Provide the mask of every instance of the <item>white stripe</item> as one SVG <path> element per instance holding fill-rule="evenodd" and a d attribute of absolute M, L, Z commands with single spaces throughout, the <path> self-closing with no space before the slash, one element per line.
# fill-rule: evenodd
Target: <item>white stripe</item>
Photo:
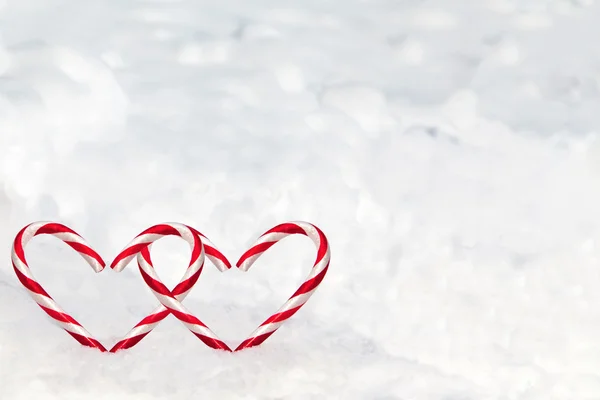
<path fill-rule="evenodd" d="M 146 233 L 144 234 L 139 236 L 133 239 L 125 248 L 128 248 L 133 246 L 133 245 L 145 243 L 153 242 L 167 235 L 160 234 L 154 233 Z"/>
<path fill-rule="evenodd" d="M 190 248 L 193 248 L 194 244 L 194 233 L 186 226 L 182 224 L 176 223 L 169 223 L 167 224 L 171 226 L 178 231 L 180 235 L 190 246 Z"/>
<path fill-rule="evenodd" d="M 157 323 L 149 323 L 151 324 L 140 325 L 142 326 L 135 327 L 122 339 L 119 342 L 138 336 L 151 331 L 152 330 L 159 324 Z"/>
<path fill-rule="evenodd" d="M 291 221 L 290 224 L 293 224 L 298 226 L 305 231 L 306 234 L 310 237 L 319 237 L 318 232 L 313 224 L 303 221 Z"/>
<path fill-rule="evenodd" d="M 308 281 L 309 280 L 315 277 L 320 273 L 328 266 L 330 259 L 330 252 L 328 247 L 327 250 L 324 256 L 320 262 L 313 266 L 312 270 L 311 271 L 306 280 Z"/>
<path fill-rule="evenodd" d="M 138 253 L 137 256 L 138 265 L 143 271 L 154 279 L 157 280 L 162 283 L 157 277 L 156 273 L 154 269 L 144 258 L 141 254 L 142 253 Z"/>
<path fill-rule="evenodd" d="M 69 232 L 59 232 L 51 234 L 51 235 L 63 241 L 68 242 L 75 242 L 81 244 L 87 245 L 87 244 L 84 239 L 79 236 L 79 235 Z"/>
<path fill-rule="evenodd" d="M 179 283 L 181 283 L 189 279 L 202 268 L 202 264 L 198 263 L 198 261 L 195 261 L 190 267 L 186 268 L 185 272 L 182 278 Z"/>
<path fill-rule="evenodd" d="M 121 272 L 131 261 L 135 256 L 137 254 L 134 254 L 132 255 L 120 260 L 115 266 L 114 264 L 113 270 L 118 273 L 119 272 Z"/>
<path fill-rule="evenodd" d="M 200 334 L 207 337 L 221 341 L 209 328 L 200 325 L 192 324 L 184 322 L 184 324 L 187 328 L 193 332 Z"/>
<path fill-rule="evenodd" d="M 247 272 L 250 268 L 255 262 L 264 252 L 260 252 L 248 258 L 242 262 L 242 264 L 238 267 L 240 271 Z"/>
<path fill-rule="evenodd" d="M 166 308 L 178 311 L 183 313 L 190 314 L 180 302 L 168 296 L 163 295 L 153 289 L 150 290 L 155 294 L 155 295 L 161 304 L 163 304 Z"/>
<path fill-rule="evenodd" d="M 275 313 L 273 315 L 288 311 L 294 308 L 303 306 L 308 300 L 316 290 L 316 288 L 309 292 L 295 297 L 289 300 Z M 276 330 L 291 317 L 289 317 L 277 322 L 272 322 L 268 324 L 259 326 L 249 337 L 250 338 L 262 335 Z"/>
<path fill-rule="evenodd" d="M 84 253 L 78 252 L 86 261 L 96 273 L 97 273 L 101 272 L 104 268 L 95 258 L 91 256 Z"/>
<path fill-rule="evenodd" d="M 290 299 L 280 308 L 277 313 L 283 312 L 301 306 L 306 303 L 311 296 L 315 292 L 316 288 L 313 288 L 311 291 L 301 294 Z"/>
<path fill-rule="evenodd" d="M 273 232 L 262 235 L 261 238 L 260 236 L 253 246 L 254 247 L 260 244 L 262 244 L 268 242 L 277 242 L 290 235 L 290 233 L 276 232 Z"/>
<path fill-rule="evenodd" d="M 56 324 L 62 328 L 67 331 L 69 331 L 88 338 L 96 340 L 93 337 L 86 329 L 81 326 L 70 323 L 59 321 L 52 318 L 50 319 L 56 323 L 54 324 Z"/>
<path fill-rule="evenodd" d="M 206 257 L 208 257 L 211 262 L 215 265 L 217 269 L 221 272 L 228 270 L 228 268 L 225 262 L 219 258 L 215 256 L 209 255 L 207 253 Z"/>
<path fill-rule="evenodd" d="M 33 223 L 26 227 L 24 231 L 23 232 L 21 240 L 21 245 L 24 249 L 26 245 L 35 235 L 39 229 L 43 226 L 51 222 L 49 222 L 43 221 L 45 222 L 39 222 Z"/>
<path fill-rule="evenodd" d="M 222 272 L 226 271 L 228 269 L 225 262 L 218 257 L 210 255 L 206 255 L 212 263 Z M 221 253 L 211 240 L 204 235 L 200 234 L 202 240 L 203 246 L 206 248 L 204 249 L 209 248 L 220 253 Z"/>
<path fill-rule="evenodd" d="M 35 281 L 31 272 L 28 266 L 21 261 L 18 257 L 15 251 L 13 249 L 11 256 L 11 258 L 16 268 L 24 275 L 28 278 L 33 280 Z"/>
<path fill-rule="evenodd" d="M 159 239 L 165 235 L 151 234 L 146 234 L 132 240 L 129 244 L 124 247 L 119 254 L 134 246 L 141 244 L 149 243 L 148 246 L 149 251 L 152 242 Z M 131 261 L 139 252 L 138 253 L 134 253 L 122 259 L 114 266 L 113 270 L 118 273 L 122 271 Z M 148 238 L 155 239 L 148 241 Z"/>
<path fill-rule="evenodd" d="M 248 339 L 262 335 L 277 330 L 283 323 L 287 321 L 287 319 L 276 323 L 270 323 L 266 325 L 262 325 L 258 327 L 255 331 L 253 331 L 251 335 L 249 335 Z"/>
<path fill-rule="evenodd" d="M 194 263 L 187 268 L 180 282 L 182 282 L 188 279 L 200 269 L 203 265 L 205 257 L 205 253 L 201 238 L 200 238 L 200 253 L 198 258 L 194 262 Z M 188 227 L 182 224 L 176 223 L 172 223 L 172 226 L 177 229 L 183 239 L 189 244 L 192 255 L 194 250 L 196 242 L 195 238 L 196 236 L 194 232 Z"/>
<path fill-rule="evenodd" d="M 192 288 L 191 288 L 186 291 L 174 296 L 180 302 L 184 300 L 190 292 Z M 162 306 L 158 308 L 163 308 Z M 162 309 L 159 311 L 158 312 L 162 311 Z"/>
<path fill-rule="evenodd" d="M 28 292 L 35 302 L 40 305 L 57 312 L 61 313 L 65 313 L 61 307 L 53 300 L 52 299 L 27 289 Z"/>

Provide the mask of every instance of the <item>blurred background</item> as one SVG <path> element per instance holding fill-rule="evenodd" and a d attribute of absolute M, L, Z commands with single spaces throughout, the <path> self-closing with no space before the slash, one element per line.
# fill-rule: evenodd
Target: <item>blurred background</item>
<path fill-rule="evenodd" d="M 139 0 L 92 2 L 69 0 L 0 0 L 0 241 L 0 393 L 0 399 L 188 399 L 202 397 L 225 399 L 278 399 L 571 400 L 600 399 L 600 271 L 600 145 L 597 128 L 600 121 L 600 5 L 595 0 L 385 0 L 269 1 Z M 324 281 L 307 305 L 260 347 L 231 355 L 210 350 L 171 317 L 133 349 L 111 356 L 84 349 L 48 320 L 19 283 L 10 265 L 10 245 L 19 228 L 38 219 L 62 222 L 80 233 L 109 262 L 138 233 L 157 222 L 183 222 L 201 230 L 234 262 L 260 234 L 279 223 L 303 219 L 321 227 L 331 242 L 332 262 Z M 185 304 L 225 340 L 235 346 L 285 301 L 308 274 L 316 253 L 308 239 L 293 237 L 276 244 L 247 274 L 234 270 L 221 274 L 209 264 Z M 120 275 L 107 270 L 96 276 L 75 253 L 54 238 L 38 237 L 25 250 L 33 272 L 57 301 L 104 343 L 111 345 L 158 304 L 132 264 Z M 152 247 L 156 266 L 169 288 L 180 280 L 190 255 L 186 243 L 167 237 Z"/>

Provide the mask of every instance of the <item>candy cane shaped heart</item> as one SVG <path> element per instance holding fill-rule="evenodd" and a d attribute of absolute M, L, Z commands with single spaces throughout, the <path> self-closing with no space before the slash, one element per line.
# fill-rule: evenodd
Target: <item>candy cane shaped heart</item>
<path fill-rule="evenodd" d="M 57 223 L 41 221 L 27 225 L 16 235 L 12 248 L 11 257 L 14 270 L 18 278 L 35 302 L 61 327 L 82 345 L 106 351 L 103 345 L 98 341 L 78 322 L 63 310 L 42 287 L 33 276 L 25 258 L 24 248 L 34 236 L 46 234 L 56 237 L 64 242 L 80 254 L 97 274 L 104 269 L 105 264 L 101 257 L 94 251 L 80 235 L 64 225 Z"/>
<path fill-rule="evenodd" d="M 146 261 L 147 268 L 151 270 L 152 277 L 148 277 L 140 267 L 140 271 L 145 281 L 161 303 L 159 307 L 141 321 L 119 342 L 110 350 L 112 352 L 131 347 L 139 342 L 165 318 L 171 313 L 182 321 L 197 337 L 210 347 L 230 351 L 232 350 L 214 334 L 204 323 L 187 311 L 180 302 L 185 298 L 198 279 L 204 264 L 205 253 L 221 272 L 232 267 L 222 253 L 202 234 L 193 228 L 186 225 L 175 223 L 167 223 L 153 226 L 136 236 L 115 259 L 111 264 L 111 268 L 117 272 L 122 271 L 135 255 L 138 255 L 138 265 L 143 256 Z M 171 292 L 159 279 L 152 265 L 150 254 L 150 247 L 156 240 L 169 235 L 180 236 L 189 243 L 192 250 L 192 257 L 189 265 L 180 283 Z M 180 307 L 176 309 L 172 308 L 171 302 L 179 303 Z M 206 245 L 202 242 L 206 241 Z"/>
<path fill-rule="evenodd" d="M 117 343 L 111 348 L 110 352 L 115 352 L 133 347 L 155 328 L 155 327 L 171 313 L 161 304 L 150 314 L 144 318 L 130 330 L 124 338 Z M 204 234 L 191 227 L 187 227 L 193 232 L 201 237 L 202 244 L 204 245 L 205 253 L 209 260 L 222 272 L 232 267 L 228 260 Z M 198 269 L 197 272 L 186 279 L 187 274 L 183 276 L 179 284 L 170 292 L 181 302 L 188 294 L 200 275 L 201 269 Z M 117 256 L 113 262 L 115 266 L 119 263 L 121 270 L 135 255 L 126 248 L 122 253 Z M 156 226 L 151 229 L 141 233 L 138 237 L 142 244 L 145 239 L 139 237 L 157 231 Z M 193 258 L 188 268 L 194 267 Z"/>
<path fill-rule="evenodd" d="M 313 241 L 317 248 L 317 257 L 310 273 L 305 281 L 277 312 L 262 323 L 252 334 L 237 347 L 235 351 L 259 345 L 277 330 L 281 325 L 298 311 L 309 299 L 322 281 L 328 269 L 330 261 L 330 248 L 326 236 L 316 225 L 301 221 L 281 224 L 264 233 L 250 249 L 244 253 L 236 264 L 240 270 L 247 271 L 260 256 L 278 241 L 290 235 L 297 234 L 306 235 Z"/>

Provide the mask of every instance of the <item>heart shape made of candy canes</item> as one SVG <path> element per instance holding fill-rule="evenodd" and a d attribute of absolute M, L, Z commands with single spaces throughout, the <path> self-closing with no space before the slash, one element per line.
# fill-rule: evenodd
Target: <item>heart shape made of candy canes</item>
<path fill-rule="evenodd" d="M 61 327 L 82 345 L 106 351 L 105 347 L 96 339 L 78 322 L 61 308 L 34 277 L 27 263 L 24 248 L 34 236 L 46 234 L 54 236 L 66 243 L 83 257 L 96 273 L 102 272 L 106 264 L 97 252 L 77 233 L 63 224 L 42 221 L 27 225 L 16 235 L 13 245 L 11 257 L 14 270 L 18 278 L 35 302 Z M 183 300 L 197 281 L 204 265 L 205 254 L 221 272 L 232 267 L 230 263 L 206 236 L 189 226 L 177 223 L 167 223 L 153 226 L 142 232 L 117 256 L 115 260 L 129 260 L 150 243 L 169 235 L 179 236 L 187 241 L 192 250 L 191 260 L 182 279 L 172 292 L 178 299 Z M 140 341 L 171 313 L 161 305 L 141 321 L 121 340 L 112 347 L 110 351 L 114 352 L 132 347 Z M 230 350 L 223 342 L 221 348 Z M 218 343 L 213 346 L 219 348 Z"/>
<path fill-rule="evenodd" d="M 180 283 L 171 291 L 161 282 L 161 290 L 168 293 L 176 301 L 181 301 L 185 298 L 197 281 L 202 268 L 201 264 L 204 252 L 221 272 L 231 268 L 231 264 L 223 255 L 206 237 L 193 228 L 186 226 L 187 230 L 172 224 L 161 224 L 147 229 L 134 238 L 115 258 L 111 264 L 111 268 L 119 272 L 141 251 L 145 252 L 150 263 L 150 248 L 153 243 L 165 235 L 181 235 L 192 247 L 192 259 L 188 268 Z M 161 304 L 155 311 L 142 320 L 120 341 L 111 349 L 111 353 L 128 348 L 136 344 L 160 322 L 170 314 L 172 314 L 181 319 L 177 313 Z M 232 351 L 229 347 L 222 341 L 203 323 L 190 313 L 184 320 L 190 330 L 210 348 Z"/>
<path fill-rule="evenodd" d="M 236 265 L 241 271 L 248 271 L 257 259 L 276 243 L 285 237 L 296 234 L 304 235 L 310 238 L 317 248 L 317 256 L 311 271 L 306 279 L 277 312 L 268 318 L 246 339 L 237 346 L 235 351 L 260 345 L 303 306 L 314 293 L 326 274 L 330 261 L 330 248 L 326 237 L 322 231 L 314 225 L 306 222 L 298 221 L 278 225 L 261 235 L 252 247 L 241 256 Z M 160 303 L 187 327 L 194 334 L 210 347 L 228 350 L 224 342 L 217 338 L 214 333 L 185 307 L 173 292 L 166 288 L 156 272 L 151 261 L 149 247 L 145 246 L 137 254 L 138 267 L 145 281 Z M 123 270 L 131 258 L 120 261 L 117 257 L 111 266 L 117 273 Z"/>

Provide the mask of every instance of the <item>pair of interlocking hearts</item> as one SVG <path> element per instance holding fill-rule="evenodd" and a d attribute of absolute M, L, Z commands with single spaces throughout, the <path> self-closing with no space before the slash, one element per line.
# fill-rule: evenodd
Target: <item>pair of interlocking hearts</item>
<path fill-rule="evenodd" d="M 150 227 L 139 234 L 118 254 L 109 266 L 118 273 L 136 256 L 141 275 L 161 305 L 132 328 L 128 334 L 111 348 L 110 352 L 131 348 L 139 342 L 170 314 L 180 320 L 194 335 L 211 348 L 232 351 L 230 347 L 185 307 L 182 302 L 197 281 L 202 270 L 206 255 L 221 272 L 231 268 L 229 261 L 206 236 L 190 226 L 178 223 L 165 223 Z M 60 239 L 80 254 L 96 272 L 102 271 L 106 265 L 100 256 L 79 234 L 62 224 L 50 222 L 35 222 L 24 227 L 15 238 L 12 250 L 12 261 L 15 273 L 37 304 L 62 328 L 83 345 L 105 351 L 105 347 L 80 324 L 60 307 L 34 278 L 26 261 L 24 247 L 35 235 L 48 234 Z M 330 250 L 327 239 L 319 228 L 307 222 L 289 222 L 278 225 L 261 235 L 252 247 L 242 255 L 236 265 L 241 271 L 247 271 L 262 254 L 278 241 L 292 234 L 301 234 L 309 237 L 317 247 L 317 257 L 309 276 L 277 312 L 264 321 L 249 337 L 236 347 L 235 351 L 261 344 L 305 304 L 321 282 L 327 271 L 330 259 Z M 192 252 L 190 263 L 180 282 L 172 291 L 164 285 L 153 267 L 150 255 L 150 247 L 156 240 L 169 235 L 181 237 L 190 245 Z"/>

